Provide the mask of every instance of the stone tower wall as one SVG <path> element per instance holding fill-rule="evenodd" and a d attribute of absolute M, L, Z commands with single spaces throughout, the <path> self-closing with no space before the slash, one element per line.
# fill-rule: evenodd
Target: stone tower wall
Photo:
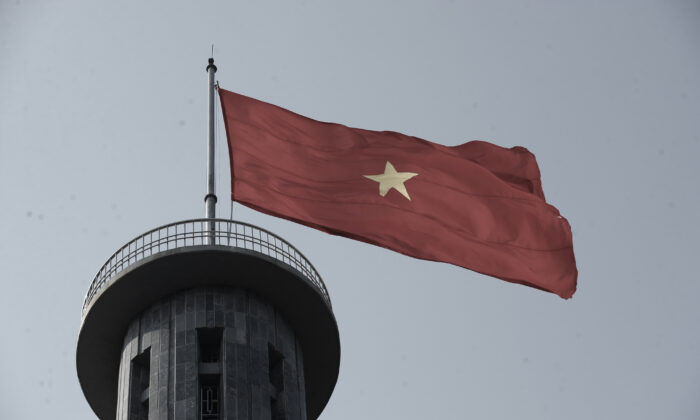
<path fill-rule="evenodd" d="M 155 304 L 132 321 L 125 335 L 120 364 L 116 419 L 121 420 L 181 420 L 200 419 L 202 386 L 213 381 L 219 381 L 218 403 L 220 416 L 211 418 L 234 420 L 306 420 L 305 393 L 302 352 L 294 333 L 272 306 L 253 294 L 243 290 L 230 288 L 198 288 L 175 294 Z M 216 341 L 217 334 L 220 340 L 218 360 L 212 362 L 206 348 Z"/>

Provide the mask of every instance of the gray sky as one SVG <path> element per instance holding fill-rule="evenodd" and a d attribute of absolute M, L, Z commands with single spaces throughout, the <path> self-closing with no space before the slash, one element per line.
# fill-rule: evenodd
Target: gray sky
<path fill-rule="evenodd" d="M 233 205 L 234 217 L 272 230 L 296 245 L 315 264 L 329 288 L 341 335 L 342 355 L 339 383 L 321 419 L 694 419 L 700 417 L 700 362 L 698 250 L 700 199 L 700 4 L 696 1 L 485 2 L 277 1 L 0 1 L 0 384 L 0 419 L 95 418 L 82 395 L 75 371 L 75 345 L 83 296 L 100 265 L 123 243 L 158 225 L 204 215 L 206 106 L 206 59 L 214 42 L 220 86 L 292 109 L 309 117 L 369 129 L 398 131 L 449 145 L 480 138 L 504 146 L 524 145 L 538 156 L 546 197 L 571 221 L 579 272 L 579 290 L 571 301 L 444 264 L 416 260 L 376 247 L 329 235 Z M 229 215 L 227 155 L 218 154 L 219 215 Z"/>

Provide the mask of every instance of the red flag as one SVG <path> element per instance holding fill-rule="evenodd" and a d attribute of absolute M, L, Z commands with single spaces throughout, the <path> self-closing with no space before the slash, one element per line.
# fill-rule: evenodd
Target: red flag
<path fill-rule="evenodd" d="M 549 291 L 567 299 L 575 293 L 577 276 L 570 226 L 554 207 L 545 202 L 535 156 L 521 146 L 507 149 L 480 140 L 449 147 L 399 133 L 371 131 L 316 121 L 276 106 L 219 88 L 231 159 L 232 199 L 254 209 L 328 232 L 388 248 L 413 257 L 450 263 L 505 280 Z"/>

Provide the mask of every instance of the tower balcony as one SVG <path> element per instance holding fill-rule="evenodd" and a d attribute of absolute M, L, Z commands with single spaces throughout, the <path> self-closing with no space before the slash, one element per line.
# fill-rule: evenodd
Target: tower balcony
<path fill-rule="evenodd" d="M 154 305 L 190 290 L 209 288 L 244 291 L 252 296 L 257 296 L 276 310 L 293 331 L 303 353 L 303 370 L 306 418 L 316 419 L 327 403 L 337 381 L 340 359 L 340 343 L 337 325 L 326 286 L 311 262 L 291 244 L 267 230 L 245 223 L 222 219 L 195 219 L 168 224 L 151 230 L 131 240 L 112 254 L 96 274 L 84 298 L 76 358 L 79 381 L 87 400 L 100 419 L 116 418 L 120 368 L 127 330 Z"/>
<path fill-rule="evenodd" d="M 274 259 L 296 271 L 314 286 L 332 310 L 331 300 L 323 280 L 309 260 L 291 244 L 278 236 L 262 228 L 246 223 L 224 219 L 192 219 L 164 225 L 149 231 L 133 239 L 116 251 L 104 264 L 95 276 L 86 294 L 83 305 L 83 315 L 84 317 L 93 299 L 110 280 L 122 271 L 143 260 L 175 249 L 217 246 L 235 248 L 255 253 Z"/>

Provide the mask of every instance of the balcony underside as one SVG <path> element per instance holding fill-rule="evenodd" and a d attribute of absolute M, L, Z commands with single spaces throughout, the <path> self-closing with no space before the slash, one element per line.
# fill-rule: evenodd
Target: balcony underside
<path fill-rule="evenodd" d="M 78 375 L 84 394 L 96 414 L 103 419 L 114 418 L 116 413 L 117 383 L 120 352 L 125 331 L 131 320 L 160 299 L 178 291 L 205 286 L 226 286 L 245 289 L 262 296 L 283 315 L 297 335 L 304 354 L 308 418 L 316 419 L 325 406 L 337 381 L 340 358 L 340 341 L 336 322 L 325 295 L 309 278 L 283 262 L 258 252 L 240 248 L 216 245 L 202 245 L 172 249 L 152 255 L 130 265 L 105 282 L 86 305 L 78 340 L 77 357 Z"/>

